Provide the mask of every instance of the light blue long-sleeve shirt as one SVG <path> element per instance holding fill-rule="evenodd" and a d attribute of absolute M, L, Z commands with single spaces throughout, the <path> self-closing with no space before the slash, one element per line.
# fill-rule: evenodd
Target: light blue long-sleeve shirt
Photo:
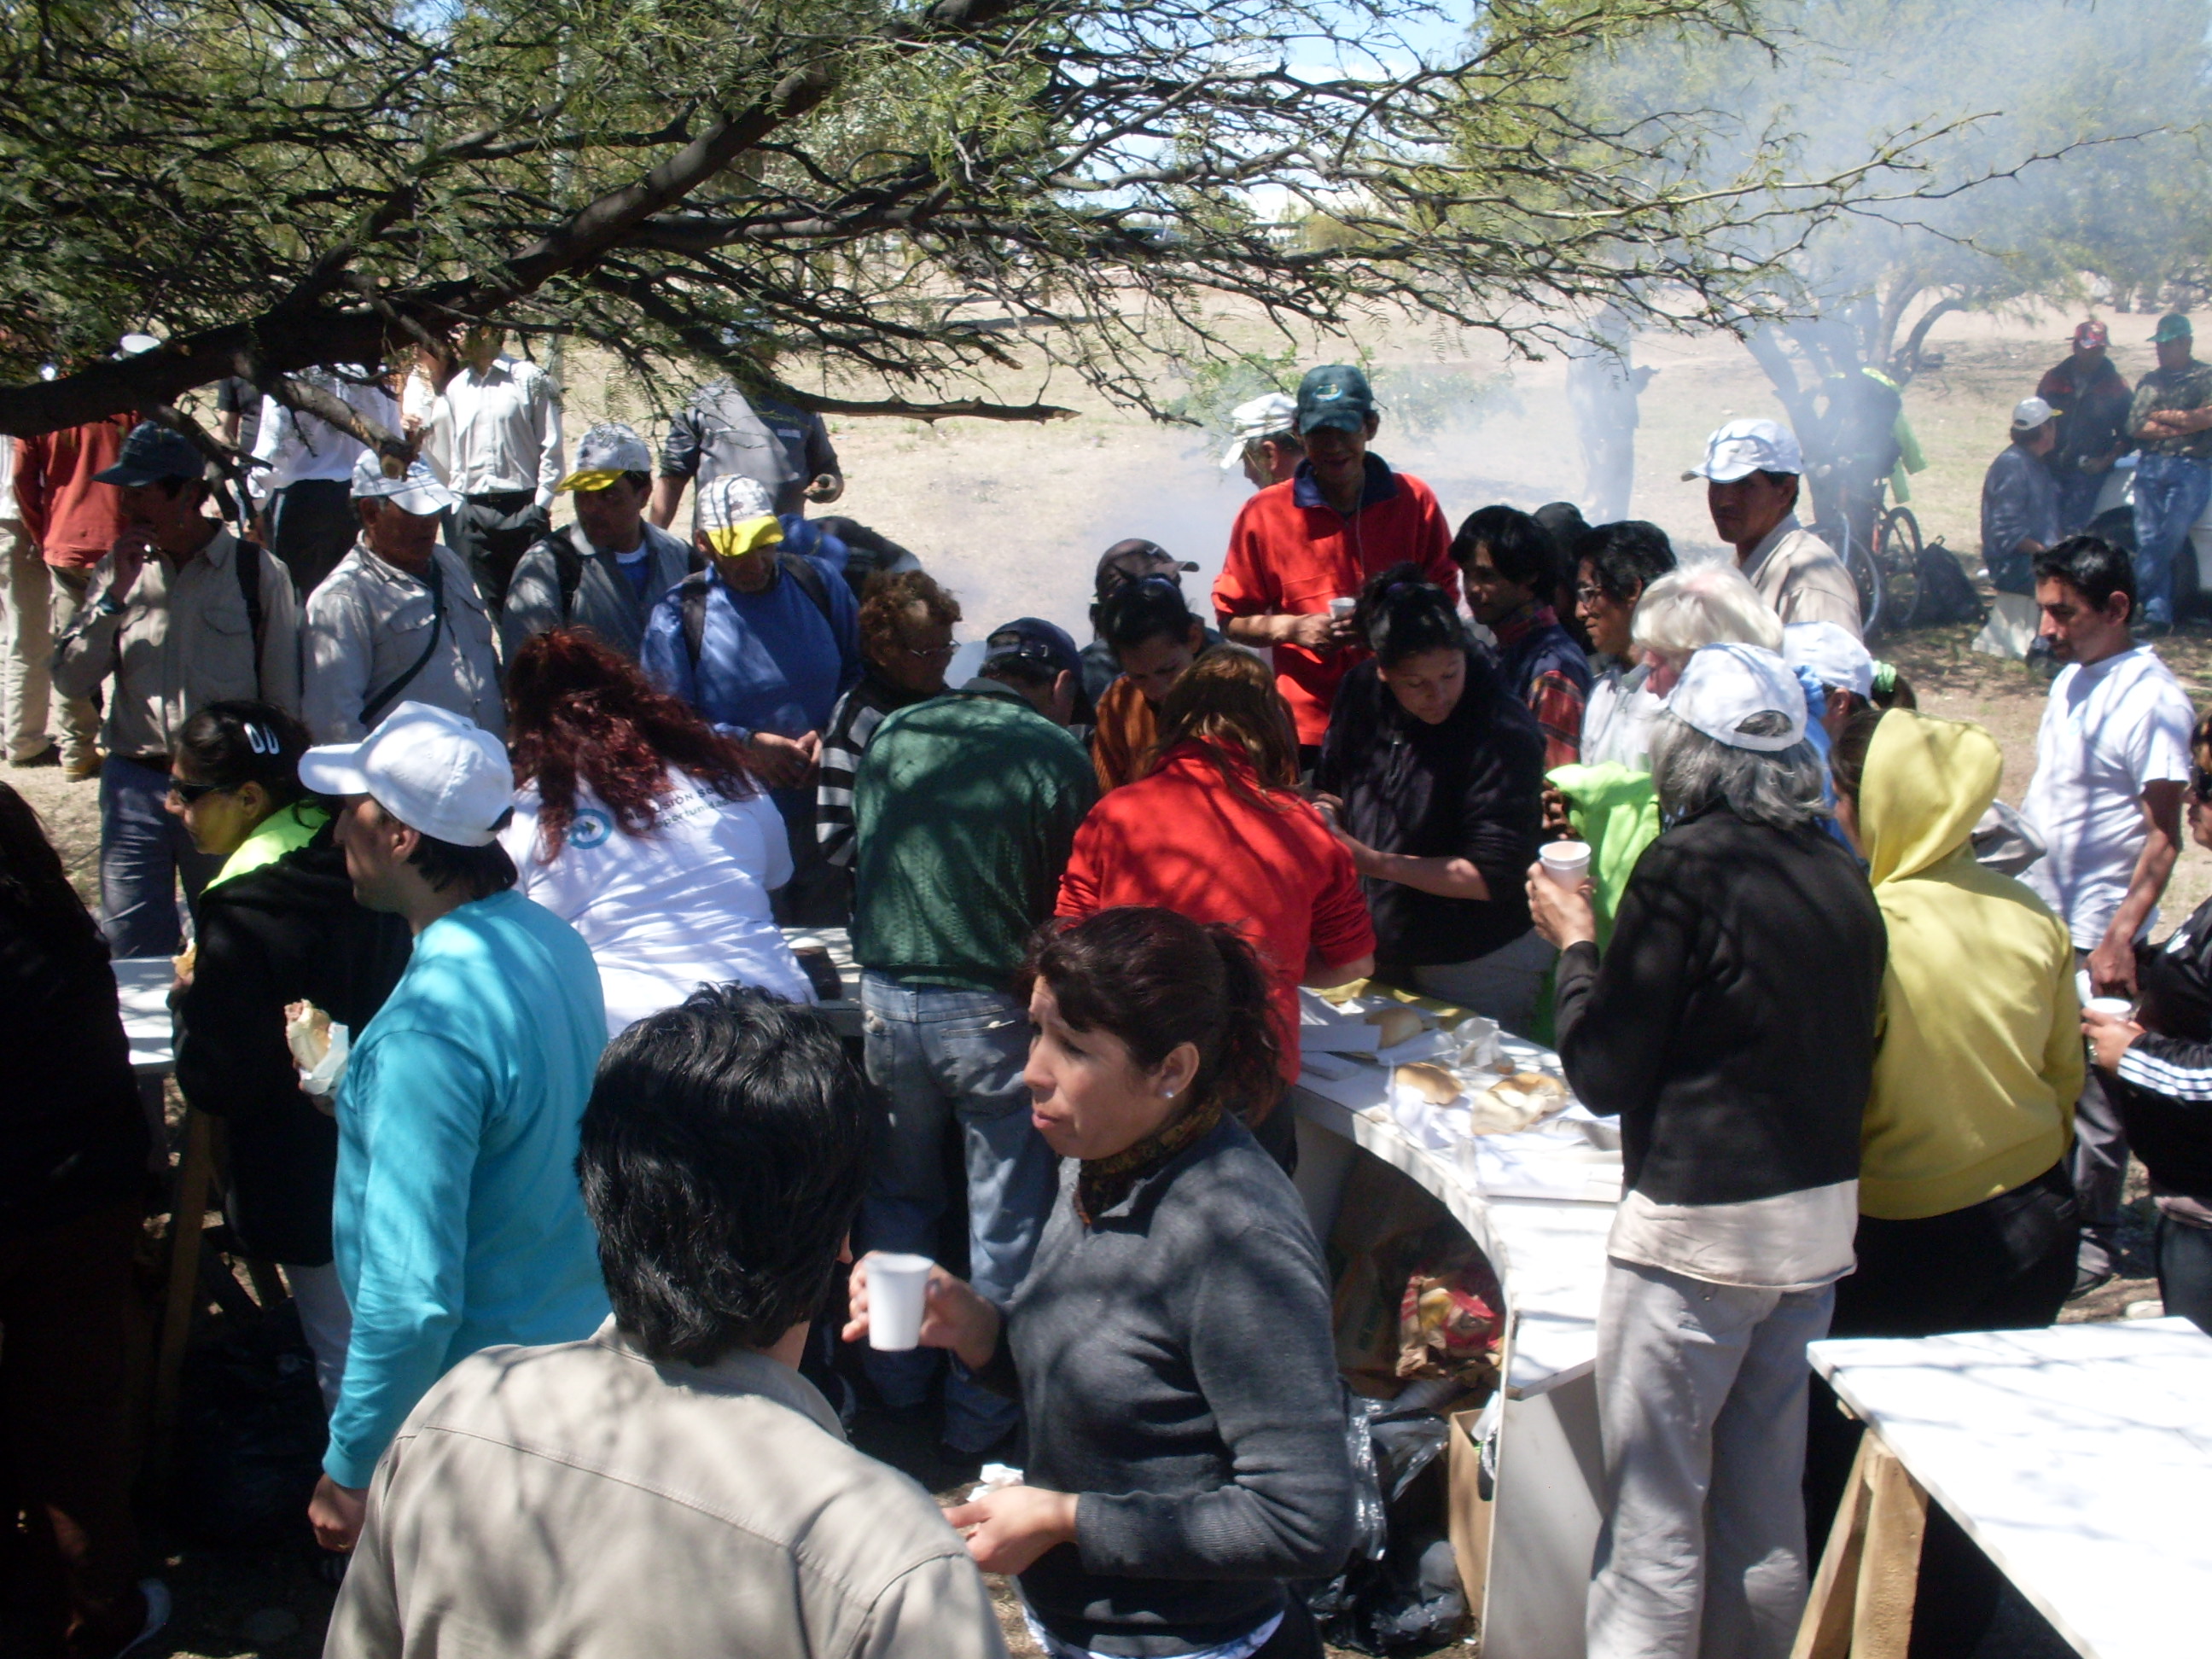
<path fill-rule="evenodd" d="M 551 1343 L 588 1338 L 609 1310 L 574 1170 L 581 1116 L 606 1033 L 600 983 L 588 945 L 553 913 L 510 890 L 463 905 L 419 934 L 408 969 L 383 1007 L 356 1037 L 337 1106 L 340 1135 L 333 1209 L 335 1261 L 353 1313 L 353 1333 L 324 1468 L 339 1486 L 363 1488 L 398 1428 L 435 1380 L 460 1359 L 489 1346 Z"/>

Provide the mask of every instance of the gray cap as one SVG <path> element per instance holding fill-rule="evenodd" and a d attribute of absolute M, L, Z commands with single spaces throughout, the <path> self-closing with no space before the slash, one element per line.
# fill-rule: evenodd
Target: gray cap
<path fill-rule="evenodd" d="M 125 438 L 116 463 L 93 476 L 94 482 L 127 488 L 169 480 L 196 479 L 204 476 L 204 461 L 198 450 L 182 433 L 147 421 L 134 427 Z"/>
<path fill-rule="evenodd" d="M 611 422 L 592 426 L 578 442 L 574 469 L 556 487 L 562 491 L 602 489 L 623 474 L 651 471 L 653 465 L 652 453 L 642 438 L 628 424 Z"/>

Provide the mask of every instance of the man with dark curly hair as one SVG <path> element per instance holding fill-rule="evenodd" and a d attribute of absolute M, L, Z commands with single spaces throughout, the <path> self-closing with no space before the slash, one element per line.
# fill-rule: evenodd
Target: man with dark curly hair
<path fill-rule="evenodd" d="M 414 1410 L 376 1472 L 364 1534 L 329 1628 L 327 1659 L 386 1659 L 460 1649 L 590 1656 L 830 1653 L 868 1659 L 926 1652 L 940 1659 L 1006 1659 L 989 1595 L 962 1541 L 921 1487 L 848 1444 L 835 1412 L 796 1367 L 810 1325 L 835 1283 L 880 1115 L 831 1031 L 815 1017 L 751 989 L 720 986 L 636 1024 L 608 1048 L 582 1120 L 576 1166 L 613 1315 L 586 1340 L 482 1352 L 456 1366 Z"/>
<path fill-rule="evenodd" d="M 863 752 L 883 718 L 895 710 L 941 694 L 947 689 L 946 672 L 957 648 L 952 634 L 963 614 L 956 599 L 921 570 L 913 569 L 871 579 L 860 608 L 859 628 L 863 668 L 860 679 L 839 699 L 822 739 L 816 823 L 822 854 L 831 865 L 849 866 L 853 850 L 853 783 Z"/>

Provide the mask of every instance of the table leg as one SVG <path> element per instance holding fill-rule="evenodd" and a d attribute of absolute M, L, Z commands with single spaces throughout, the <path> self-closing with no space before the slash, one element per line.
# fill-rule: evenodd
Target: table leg
<path fill-rule="evenodd" d="M 173 1434 L 183 1361 L 198 1296 L 198 1274 L 208 1196 L 213 1173 L 212 1121 L 205 1113 L 187 1107 L 185 1117 L 185 1142 L 172 1206 L 168 1277 L 155 1373 L 154 1424 L 157 1461 L 166 1465 Z"/>
<path fill-rule="evenodd" d="M 1855 1600 L 1852 1659 L 1907 1659 L 1927 1508 L 1926 1492 L 1869 1427 L 1862 1443 L 1873 1449 L 1864 1469 L 1869 1496 L 1864 1547 Z"/>
<path fill-rule="evenodd" d="M 1871 1427 L 1864 1433 L 1791 1653 L 1791 1659 L 1905 1659 L 1909 1646 L 1927 1499 L 1925 1492 Z"/>

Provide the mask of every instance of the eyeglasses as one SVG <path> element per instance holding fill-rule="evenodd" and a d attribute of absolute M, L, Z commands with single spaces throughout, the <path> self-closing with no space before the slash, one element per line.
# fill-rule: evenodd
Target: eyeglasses
<path fill-rule="evenodd" d="M 2198 803 L 2212 805 L 2212 771 L 2191 766 L 2189 781 L 2190 793 Z"/>
<path fill-rule="evenodd" d="M 899 647 L 902 654 L 921 660 L 948 659 L 957 653 L 959 642 L 954 640 L 949 640 L 940 646 L 922 647 L 903 646 Z"/>
<path fill-rule="evenodd" d="M 196 784 L 180 782 L 172 778 L 168 786 L 168 797 L 186 806 L 192 805 L 210 793 L 225 793 L 233 787 L 206 783 Z"/>
<path fill-rule="evenodd" d="M 1610 601 L 1614 597 L 1601 586 L 1594 584 L 1578 585 L 1574 591 L 1575 599 L 1579 602 Z"/>

